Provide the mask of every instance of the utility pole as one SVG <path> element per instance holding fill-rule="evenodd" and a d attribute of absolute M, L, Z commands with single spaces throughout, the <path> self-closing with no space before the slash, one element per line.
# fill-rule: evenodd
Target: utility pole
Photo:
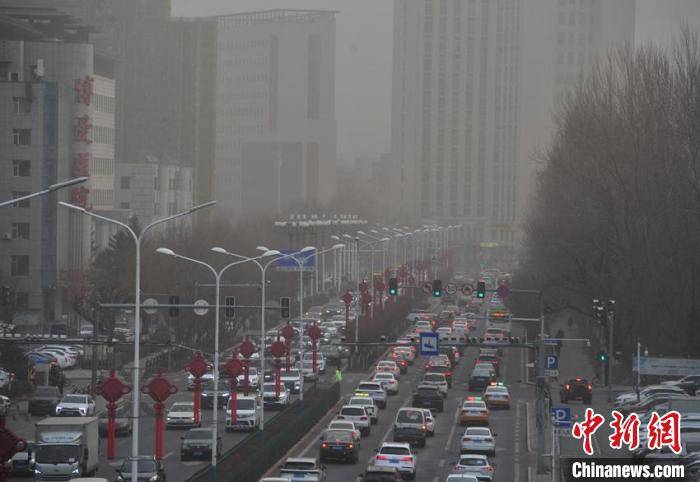
<path fill-rule="evenodd" d="M 608 300 L 606 307 L 606 316 L 608 327 L 608 345 L 607 368 L 607 401 L 612 402 L 612 379 L 613 357 L 613 341 L 614 331 L 615 309 L 615 300 Z"/>

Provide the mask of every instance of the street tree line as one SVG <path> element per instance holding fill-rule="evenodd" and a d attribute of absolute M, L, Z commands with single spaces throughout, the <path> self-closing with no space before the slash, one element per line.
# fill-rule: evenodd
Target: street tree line
<path fill-rule="evenodd" d="M 638 337 L 652 355 L 700 357 L 700 127 L 700 46 L 697 34 L 684 29 L 673 48 L 664 50 L 651 45 L 635 48 L 626 46 L 610 52 L 604 62 L 597 64 L 560 105 L 555 138 L 547 154 L 547 165 L 538 175 L 536 194 L 527 220 L 525 261 L 520 278 L 543 287 L 549 306 L 569 305 L 591 314 L 592 298 L 617 300 L 616 349 L 632 353 Z"/>

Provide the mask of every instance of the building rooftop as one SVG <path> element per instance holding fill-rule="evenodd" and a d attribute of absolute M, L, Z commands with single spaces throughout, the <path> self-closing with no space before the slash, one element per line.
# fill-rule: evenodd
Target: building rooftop
<path fill-rule="evenodd" d="M 0 6 L 0 39 L 7 40 L 61 41 L 80 43 L 85 43 L 89 41 L 89 34 L 96 30 L 81 20 L 65 13 L 56 8 L 16 4 Z"/>
<path fill-rule="evenodd" d="M 318 20 L 326 20 L 335 16 L 338 11 L 326 10 L 311 10 L 289 9 L 271 9 L 273 10 L 256 11 L 222 15 L 215 17 L 230 25 L 238 25 L 255 24 L 277 22 L 312 22 Z"/>

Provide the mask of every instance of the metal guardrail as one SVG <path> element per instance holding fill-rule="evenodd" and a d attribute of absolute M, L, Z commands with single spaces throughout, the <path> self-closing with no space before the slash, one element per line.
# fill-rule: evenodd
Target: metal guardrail
<path fill-rule="evenodd" d="M 319 384 L 305 392 L 303 404 L 298 400 L 287 408 L 265 422 L 265 432 L 256 432 L 249 435 L 219 458 L 216 471 L 209 465 L 193 475 L 188 482 L 206 482 L 218 480 L 234 480 L 238 482 L 257 482 L 261 476 L 299 441 L 300 434 L 306 433 L 340 400 L 340 383 Z"/>

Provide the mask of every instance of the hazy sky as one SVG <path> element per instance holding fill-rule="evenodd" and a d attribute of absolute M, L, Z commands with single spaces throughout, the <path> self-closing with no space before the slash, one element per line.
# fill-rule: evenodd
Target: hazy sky
<path fill-rule="evenodd" d="M 204 16 L 279 8 L 296 9 L 314 9 L 337 10 L 336 69 L 336 118 L 338 122 L 338 159 L 351 160 L 358 156 L 373 155 L 390 151 L 391 83 L 392 57 L 393 0 L 172 0 L 173 16 Z"/>

